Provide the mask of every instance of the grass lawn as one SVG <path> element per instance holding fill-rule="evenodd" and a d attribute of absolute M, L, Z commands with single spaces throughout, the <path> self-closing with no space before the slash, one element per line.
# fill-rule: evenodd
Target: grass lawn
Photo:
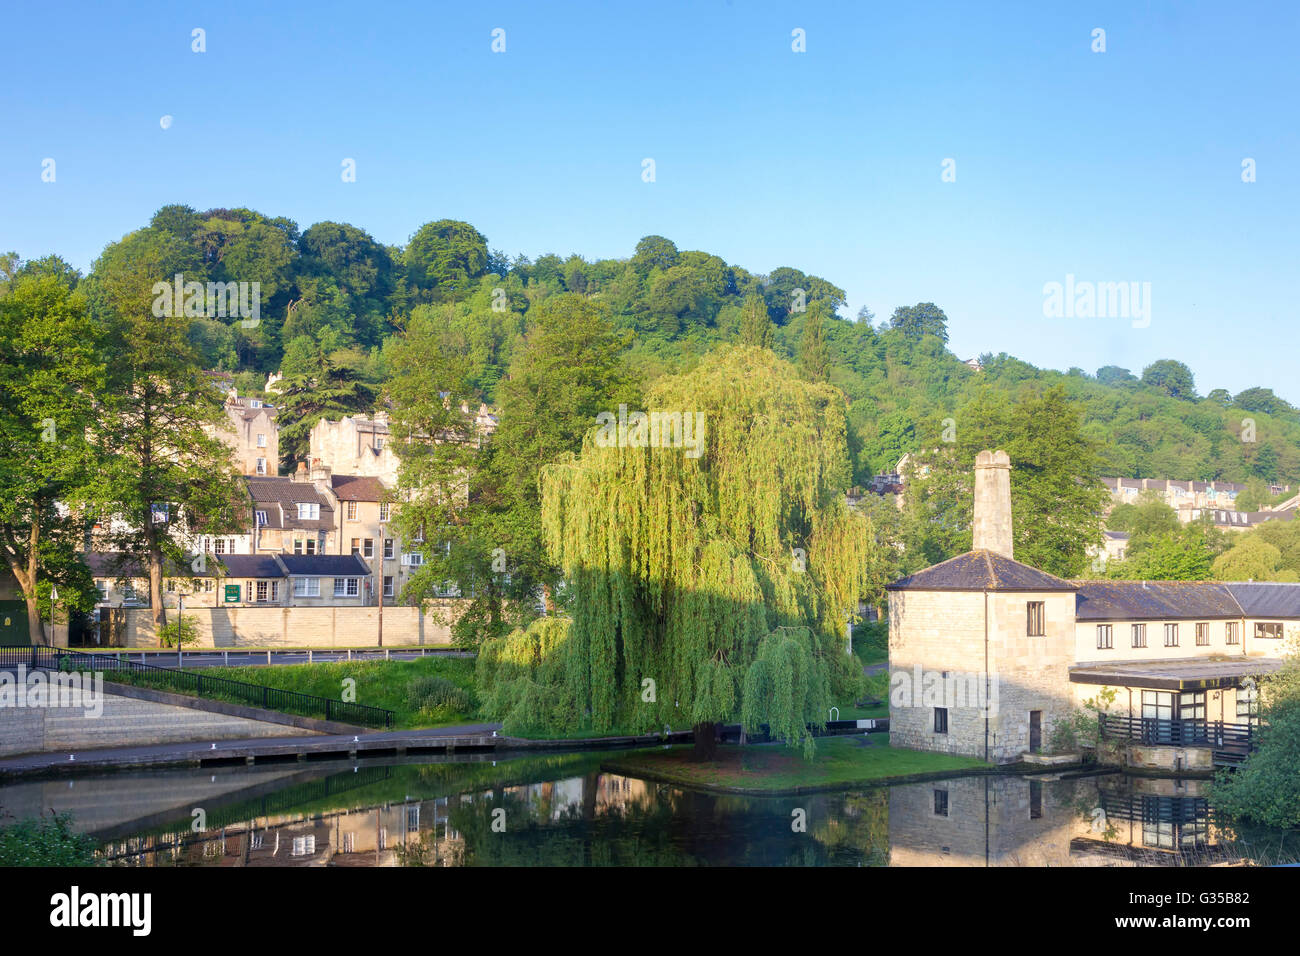
<path fill-rule="evenodd" d="M 453 711 L 442 707 L 431 710 L 413 710 L 407 699 L 408 685 L 418 677 L 440 676 L 471 692 L 474 688 L 474 660 L 465 658 L 428 657 L 410 661 L 368 661 L 249 667 L 204 667 L 190 671 L 206 677 L 218 677 L 338 700 L 342 699 L 344 678 L 356 680 L 356 703 L 394 711 L 394 729 L 418 729 L 482 722 L 476 714 Z M 110 671 L 105 673 L 105 680 L 128 683 L 181 693 L 192 693 L 146 672 Z M 242 699 L 207 692 L 206 687 L 203 696 L 243 703 Z"/>
<path fill-rule="evenodd" d="M 805 761 L 800 752 L 779 744 L 741 746 L 721 745 L 715 762 L 695 763 L 689 746 L 628 755 L 603 762 L 602 769 L 631 775 L 646 774 L 686 786 L 753 791 L 792 791 L 819 788 L 840 788 L 886 782 L 915 775 L 946 773 L 990 766 L 979 759 L 890 748 L 885 734 L 820 738 L 813 761 Z"/>

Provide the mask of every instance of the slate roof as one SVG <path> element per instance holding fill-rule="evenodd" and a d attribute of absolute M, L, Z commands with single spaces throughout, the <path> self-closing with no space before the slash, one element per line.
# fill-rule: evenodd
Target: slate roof
<path fill-rule="evenodd" d="M 228 577 L 249 578 L 285 578 L 284 569 L 278 564 L 274 555 L 217 555 L 210 557 L 214 564 L 218 561 L 224 566 Z"/>
<path fill-rule="evenodd" d="M 1077 580 L 1076 620 L 1225 619 L 1242 617 L 1242 610 L 1225 585 L 1218 582 Z"/>
<path fill-rule="evenodd" d="M 1222 586 L 1229 591 L 1246 616 L 1259 617 L 1300 618 L 1300 584 L 1269 582 L 1225 582 Z"/>
<path fill-rule="evenodd" d="M 334 513 L 328 499 L 309 482 L 296 481 L 288 477 L 266 477 L 244 476 L 254 505 L 253 510 L 265 511 L 267 520 L 263 527 L 275 529 L 332 530 L 334 525 Z M 297 519 L 297 506 L 299 502 L 319 504 L 319 519 Z"/>
<path fill-rule="evenodd" d="M 331 476 L 331 489 L 340 500 L 346 501 L 379 502 L 387 489 L 379 478 L 366 476 Z"/>
<path fill-rule="evenodd" d="M 92 552 L 82 554 L 82 559 L 94 578 L 117 579 L 143 579 L 148 578 L 147 562 L 126 552 Z M 164 558 L 163 567 L 163 577 L 202 577 L 215 576 L 210 562 L 203 572 L 196 572 L 189 565 L 183 566 Z"/>
<path fill-rule="evenodd" d="M 966 553 L 917 572 L 886 586 L 886 590 L 976 591 L 1076 591 L 1075 584 L 988 550 L 979 550 Z"/>
<path fill-rule="evenodd" d="M 277 558 L 290 576 L 365 576 L 371 573 L 370 567 L 356 554 L 340 555 L 302 555 L 278 554 Z"/>

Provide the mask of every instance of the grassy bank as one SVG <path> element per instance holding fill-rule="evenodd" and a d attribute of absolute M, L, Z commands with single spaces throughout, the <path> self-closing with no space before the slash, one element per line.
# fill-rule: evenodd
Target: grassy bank
<path fill-rule="evenodd" d="M 223 678 L 342 701 L 345 679 L 355 680 L 355 703 L 394 711 L 394 729 L 433 728 L 479 721 L 474 700 L 474 660 L 461 658 L 428 657 L 410 661 L 366 661 L 249 667 L 205 667 L 190 671 L 206 678 Z M 434 704 L 412 697 L 412 686 L 418 679 L 441 678 L 465 692 L 470 705 Z M 180 693 L 193 693 L 173 686 L 160 676 L 145 672 L 115 671 L 105 673 L 105 679 Z M 242 699 L 225 696 L 215 689 L 210 692 L 205 688 L 203 697 L 244 703 Z"/>
<path fill-rule="evenodd" d="M 837 788 L 888 782 L 917 775 L 956 772 L 990 766 L 979 759 L 890 748 L 885 735 L 819 738 L 815 758 L 809 762 L 797 751 L 778 744 L 745 746 L 721 745 L 715 762 L 694 763 L 691 748 L 681 747 L 627 755 L 603 762 L 602 768 L 612 772 L 648 776 L 686 786 L 752 792 L 804 791 L 821 788 Z"/>

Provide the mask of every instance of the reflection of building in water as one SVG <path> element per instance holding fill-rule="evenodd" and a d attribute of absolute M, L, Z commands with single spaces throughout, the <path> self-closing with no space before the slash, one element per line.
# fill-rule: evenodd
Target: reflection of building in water
<path fill-rule="evenodd" d="M 120 862 L 139 865 L 296 866 L 400 866 L 404 855 L 417 856 L 427 865 L 459 865 L 464 859 L 465 839 L 449 821 L 450 810 L 460 805 L 493 804 L 496 794 L 523 799 L 537 819 L 557 820 L 567 815 L 616 812 L 629 805 L 649 801 L 650 794 L 644 781 L 604 774 L 525 785 L 318 814 L 307 817 L 292 813 L 270 814 L 197 834 L 186 829 L 113 841 L 104 848 L 105 855 Z"/>
<path fill-rule="evenodd" d="M 936 866 L 1171 865 L 1212 862 L 1223 857 L 1219 830 L 1210 824 L 1203 780 L 1135 778 L 1115 774 L 1069 779 L 991 775 L 891 787 L 889 798 L 890 864 L 897 866 Z"/>

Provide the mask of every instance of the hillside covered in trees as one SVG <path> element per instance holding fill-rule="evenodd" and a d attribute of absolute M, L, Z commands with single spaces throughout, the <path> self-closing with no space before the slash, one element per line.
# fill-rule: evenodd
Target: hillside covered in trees
<path fill-rule="evenodd" d="M 939 445 L 949 424 L 960 431 L 969 404 L 1008 404 L 1028 386 L 1037 391 L 1057 385 L 1081 409 L 1083 434 L 1097 445 L 1099 473 L 1140 477 L 1300 481 L 1300 411 L 1265 388 L 1199 393 L 1191 369 L 1172 359 L 1135 371 L 1110 366 L 1089 372 L 1040 370 L 1008 354 L 982 355 L 983 372 L 973 371 L 946 349 L 948 317 L 933 303 L 900 308 L 878 325 L 870 312 L 844 318 L 845 294 L 833 282 L 789 266 L 760 275 L 703 251 L 680 250 L 667 237 L 645 236 L 626 259 L 587 260 L 578 254 L 507 258 L 469 223 L 441 219 L 421 226 L 403 247 L 383 245 L 358 226 L 323 221 L 301 231 L 295 222 L 246 209 L 197 210 L 177 204 L 160 209 L 146 226 L 107 246 L 91 275 L 145 262 L 194 282 L 260 282 L 261 321 L 250 329 L 234 317 L 193 316 L 188 335 L 205 366 L 234 373 L 241 392 L 257 393 L 270 370 L 285 374 L 282 420 L 286 459 L 304 452 L 307 429 L 322 415 L 371 407 L 391 374 L 392 349 L 402 331 L 418 320 L 436 324 L 447 347 L 458 350 L 470 364 L 470 382 L 484 401 L 500 402 L 499 386 L 538 305 L 568 292 L 590 299 L 628 339 L 626 358 L 644 380 L 689 369 L 713 345 L 734 340 L 768 345 L 810 376 L 837 385 L 848 397 L 853 480 L 860 485 L 910 451 Z M 18 260 L 12 254 L 0 263 L 0 283 Z M 53 258 L 45 267 L 70 271 Z"/>

